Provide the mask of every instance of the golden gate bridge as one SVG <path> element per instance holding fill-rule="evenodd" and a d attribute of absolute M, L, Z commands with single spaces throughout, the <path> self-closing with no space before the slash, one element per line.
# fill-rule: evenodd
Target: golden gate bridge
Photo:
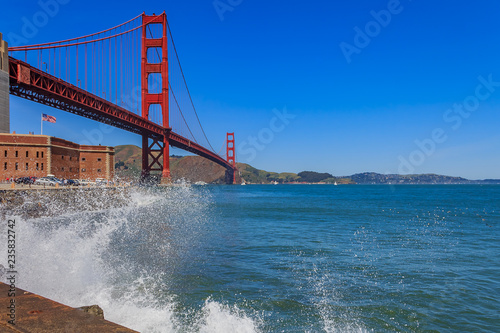
<path fill-rule="evenodd" d="M 169 147 L 173 146 L 206 158 L 226 168 L 226 183 L 233 183 L 236 169 L 234 133 L 226 133 L 226 155 L 221 157 L 212 147 L 201 124 L 186 81 L 165 12 L 159 15 L 142 14 L 113 28 L 81 37 L 33 45 L 9 47 L 10 94 L 117 127 L 142 136 L 142 175 L 145 180 L 154 172 L 161 172 L 162 182 L 170 182 Z"/>

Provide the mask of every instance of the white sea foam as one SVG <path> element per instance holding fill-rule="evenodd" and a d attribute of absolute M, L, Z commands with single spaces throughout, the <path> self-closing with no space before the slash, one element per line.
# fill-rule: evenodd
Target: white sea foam
<path fill-rule="evenodd" d="M 204 333 L 232 332 L 247 333 L 258 332 L 258 321 L 255 320 L 246 315 L 244 311 L 240 310 L 236 305 L 231 307 L 211 300 L 207 300 L 204 305 L 202 311 L 203 316 L 199 322 L 200 327 L 199 332 Z"/>
<path fill-rule="evenodd" d="M 61 216 L 30 219 L 16 218 L 16 262 L 19 275 L 17 286 L 73 307 L 96 304 L 103 308 L 106 319 L 141 332 L 258 332 L 258 320 L 252 318 L 235 305 L 224 304 L 208 299 L 201 308 L 179 306 L 176 295 L 169 290 L 169 274 L 183 265 L 188 265 L 191 252 L 202 239 L 209 202 L 205 196 L 194 195 L 188 186 L 158 191 L 140 189 L 129 192 L 130 202 L 124 207 L 77 213 L 67 206 L 68 213 Z M 0 244 L 7 244 L 5 223 L 1 225 Z M 6 255 L 1 257 L 0 264 L 7 265 Z M 2 246 L 2 253 L 7 253 L 7 246 Z"/>

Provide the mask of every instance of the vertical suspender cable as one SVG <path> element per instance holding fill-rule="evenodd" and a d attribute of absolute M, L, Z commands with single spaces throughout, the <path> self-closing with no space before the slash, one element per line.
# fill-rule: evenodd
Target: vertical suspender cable
<path fill-rule="evenodd" d="M 118 38 L 117 37 L 113 38 L 115 39 L 115 104 L 117 104 L 118 94 L 118 59 L 117 42 Z"/>
<path fill-rule="evenodd" d="M 111 56 L 111 40 L 108 40 L 109 48 L 109 62 L 108 67 L 109 65 L 109 97 L 107 98 L 110 102 L 111 100 L 111 95 L 112 87 L 111 89 L 112 80 L 111 65 L 112 61 Z"/>
<path fill-rule="evenodd" d="M 105 48 L 105 44 L 104 46 L 105 41 L 103 40 L 101 43 L 101 47 L 102 61 L 100 67 L 100 72 L 101 80 L 100 95 L 104 97 L 103 98 L 105 98 L 106 85 L 105 78 L 106 78 L 105 73 Z M 103 95 L 104 92 L 104 96 Z"/>
<path fill-rule="evenodd" d="M 88 90 L 87 87 L 87 44 L 85 44 L 85 88 L 86 92 Z"/>
<path fill-rule="evenodd" d="M 120 95 L 117 101 L 118 102 L 122 103 L 123 95 L 123 81 L 124 83 L 123 76 L 123 39 L 121 35 L 120 37 L 120 64 L 121 62 L 120 71 L 120 83 L 121 90 Z M 118 105 L 120 105 L 119 103 Z"/>

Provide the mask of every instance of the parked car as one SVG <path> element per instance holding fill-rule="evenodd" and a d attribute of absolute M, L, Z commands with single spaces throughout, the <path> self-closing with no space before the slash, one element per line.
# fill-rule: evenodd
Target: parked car
<path fill-rule="evenodd" d="M 33 183 L 36 185 L 42 185 L 55 186 L 57 182 L 52 179 L 52 178 L 47 177 L 43 177 L 38 179 Z"/>
<path fill-rule="evenodd" d="M 79 180 L 67 179 L 66 181 L 66 185 L 71 186 L 78 186 L 81 184 L 77 181 Z"/>
<path fill-rule="evenodd" d="M 63 180 L 60 179 L 56 177 L 48 177 L 54 181 L 55 182 L 60 184 L 58 185 L 64 185 L 64 184 Z"/>
<path fill-rule="evenodd" d="M 57 178 L 55 177 L 43 177 L 38 179 L 33 183 L 36 185 L 44 185 L 55 186 L 56 184 L 63 185 L 63 182 Z"/>
<path fill-rule="evenodd" d="M 15 183 L 20 184 L 33 184 L 35 179 L 34 177 L 19 177 L 14 180 Z"/>

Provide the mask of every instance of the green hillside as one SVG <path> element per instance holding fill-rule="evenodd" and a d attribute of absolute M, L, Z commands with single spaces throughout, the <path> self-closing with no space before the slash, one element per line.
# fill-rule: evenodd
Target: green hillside
<path fill-rule="evenodd" d="M 288 172 L 279 173 L 262 170 L 257 169 L 248 164 L 242 163 L 237 163 L 238 171 L 236 178 L 237 183 L 245 182 L 251 184 L 267 184 L 275 182 L 282 183 L 304 182 L 345 183 L 352 183 L 351 179 L 342 179 L 333 177 L 331 174 L 323 173 L 319 173 L 308 171 L 297 174 Z M 207 183 L 219 184 L 223 184 L 225 180 L 225 169 L 221 166 L 204 158 L 197 156 L 170 156 L 170 167 L 173 180 L 184 179 L 192 182 L 203 181 Z M 123 145 L 115 147 L 115 171 L 117 176 L 124 179 L 135 181 L 140 179 L 142 163 L 142 157 L 141 148 L 134 145 Z"/>

